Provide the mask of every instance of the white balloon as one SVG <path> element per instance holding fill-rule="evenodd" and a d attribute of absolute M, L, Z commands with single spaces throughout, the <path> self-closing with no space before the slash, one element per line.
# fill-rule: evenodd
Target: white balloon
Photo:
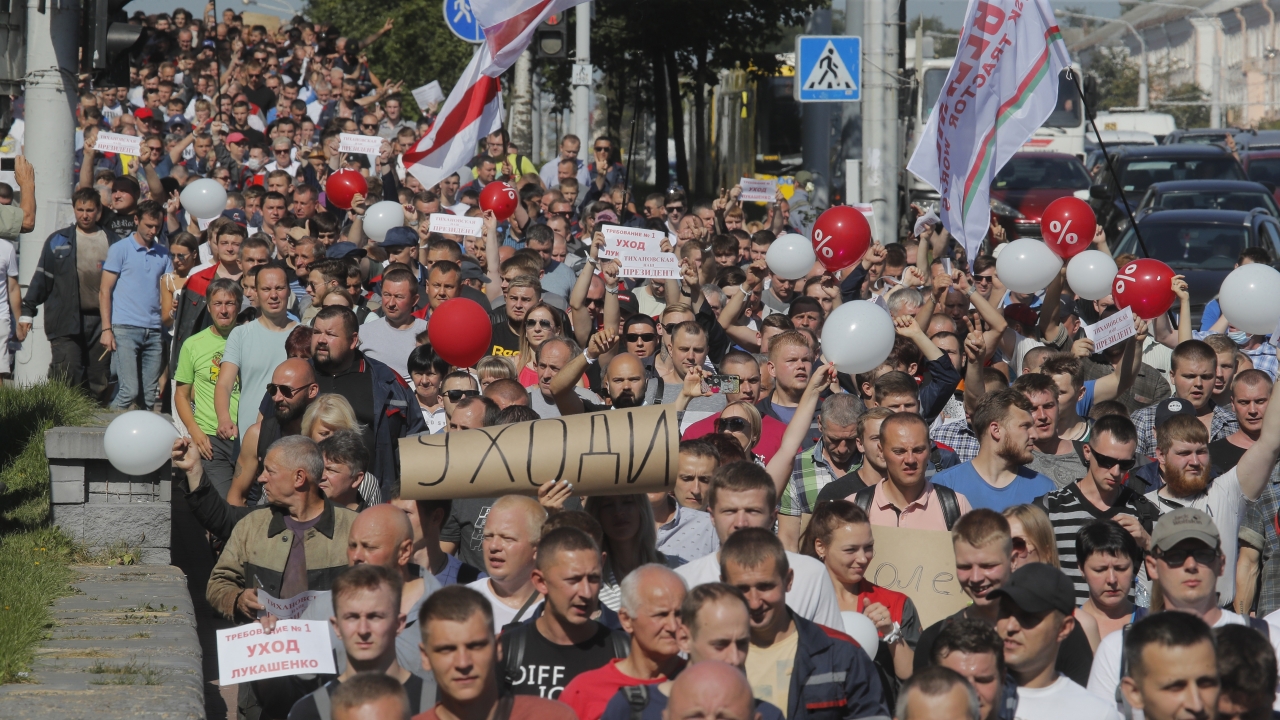
<path fill-rule="evenodd" d="M 770 246 L 766 256 L 766 262 L 770 270 L 782 279 L 793 280 L 805 277 L 813 267 L 816 258 L 811 241 L 803 236 L 795 233 L 788 233 L 777 238 Z"/>
<path fill-rule="evenodd" d="M 1067 265 L 1067 282 L 1071 290 L 1084 299 L 1092 301 L 1099 300 L 1111 293 L 1114 278 L 1118 271 L 1115 261 L 1109 254 L 1098 250 L 1086 250 L 1073 257 Z"/>
<path fill-rule="evenodd" d="M 118 415 L 108 426 L 103 437 L 104 450 L 110 463 L 123 474 L 137 476 L 147 475 L 157 470 L 170 460 L 173 442 L 179 436 L 174 426 L 160 415 L 148 411 L 136 410 Z"/>
<path fill-rule="evenodd" d="M 1280 271 L 1266 264 L 1252 263 L 1235 268 L 1222 283 L 1218 297 L 1222 313 L 1231 325 L 1250 334 L 1263 335 L 1272 333 L 1280 320 Z"/>
<path fill-rule="evenodd" d="M 867 301 L 857 300 L 841 305 L 832 312 L 825 322 L 822 333 L 822 347 L 825 357 L 836 364 L 837 370 L 850 374 L 867 372 L 876 368 L 888 357 L 893 348 L 896 335 L 894 324 L 888 312 L 882 308 Z"/>
<path fill-rule="evenodd" d="M 363 225 L 364 232 L 375 242 L 381 243 L 390 229 L 403 226 L 405 221 L 403 207 L 397 202 L 384 200 L 374 204 L 368 208 L 364 216 Z"/>
<path fill-rule="evenodd" d="M 1046 288 L 1062 268 L 1062 259 L 1051 251 L 1042 241 L 1030 238 L 1021 238 L 1008 243 L 997 258 L 997 274 L 1002 283 L 1013 292 L 1024 293 L 1037 292 Z"/>
<path fill-rule="evenodd" d="M 873 621 L 861 613 L 853 611 L 842 611 L 841 614 L 845 632 L 857 642 L 872 660 L 875 658 L 880 641 L 878 631 Z"/>
<path fill-rule="evenodd" d="M 221 184 L 210 178 L 203 178 L 188 184 L 182 191 L 180 197 L 181 204 L 193 217 L 204 220 L 216 218 L 226 209 L 227 193 Z"/>

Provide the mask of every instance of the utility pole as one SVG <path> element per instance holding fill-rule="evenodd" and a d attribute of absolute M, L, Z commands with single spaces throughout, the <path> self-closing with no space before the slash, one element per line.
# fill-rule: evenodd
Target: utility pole
<path fill-rule="evenodd" d="M 802 155 L 803 169 L 813 173 L 814 193 L 808 200 L 813 207 L 824 208 L 829 206 L 831 170 L 832 102 L 809 102 L 802 104 Z M 818 9 L 813 11 L 805 30 L 805 35 L 830 35 L 832 28 L 831 9 Z"/>
<path fill-rule="evenodd" d="M 874 209 L 876 239 L 884 243 L 896 242 L 899 228 L 899 180 L 902 162 L 899 149 L 898 106 L 898 46 L 897 29 L 899 4 L 897 0 L 864 0 L 864 24 L 863 103 L 862 202 L 872 204 Z"/>
<path fill-rule="evenodd" d="M 590 55 L 591 3 L 587 2 L 576 6 L 576 27 L 575 58 L 573 70 L 573 121 L 574 133 L 580 138 L 584 151 L 592 143 L 590 119 L 592 72 Z M 588 154 L 584 159 L 590 162 L 594 159 Z"/>
<path fill-rule="evenodd" d="M 74 148 L 74 108 L 77 97 L 75 82 L 78 66 L 78 29 L 80 8 L 76 0 L 27 0 L 27 60 L 24 154 L 36 170 L 37 217 L 34 232 L 23 235 L 20 241 L 20 281 L 24 292 L 36 270 L 44 240 L 59 228 L 59 223 L 74 219 L 68 209 L 73 180 Z M 35 384 L 46 377 L 51 357 L 50 346 L 44 332 L 45 314 L 37 315 L 17 360 L 14 378 L 22 385 Z"/>
<path fill-rule="evenodd" d="M 509 130 L 512 141 L 520 148 L 522 154 L 532 157 L 536 154 L 533 147 L 532 86 L 532 50 L 526 49 L 518 58 L 514 67 L 514 79 L 512 90 L 511 124 Z"/>

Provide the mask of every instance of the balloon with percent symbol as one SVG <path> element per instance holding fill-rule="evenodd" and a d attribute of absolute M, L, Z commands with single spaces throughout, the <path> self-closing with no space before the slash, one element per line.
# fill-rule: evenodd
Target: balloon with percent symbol
<path fill-rule="evenodd" d="M 1057 199 L 1048 205 L 1041 218 L 1041 228 L 1044 241 L 1051 251 L 1064 259 L 1069 259 L 1091 247 L 1096 228 L 1096 217 L 1091 207 L 1084 201 L 1072 196 Z"/>
<path fill-rule="evenodd" d="M 858 263 L 871 245 L 871 228 L 865 216 L 855 208 L 842 205 L 830 208 L 821 214 L 814 224 L 812 235 L 812 242 L 817 259 L 831 273 Z"/>
<path fill-rule="evenodd" d="M 1149 258 L 1139 258 L 1120 268 L 1113 281 L 1112 295 L 1118 308 L 1130 307 L 1135 315 L 1145 320 L 1155 319 L 1167 311 L 1177 299 L 1172 289 L 1172 279 L 1176 273 L 1165 263 Z"/>
<path fill-rule="evenodd" d="M 325 189 L 327 200 L 336 207 L 345 210 L 349 210 L 354 199 L 355 195 L 367 195 L 368 191 L 367 181 L 360 172 L 350 169 L 342 169 L 330 175 L 326 182 Z"/>
<path fill-rule="evenodd" d="M 516 210 L 518 199 L 517 193 L 513 187 L 505 182 L 495 181 L 486 185 L 481 192 L 479 199 L 479 205 L 482 210 L 493 210 L 497 221 L 503 221 L 510 217 Z"/>

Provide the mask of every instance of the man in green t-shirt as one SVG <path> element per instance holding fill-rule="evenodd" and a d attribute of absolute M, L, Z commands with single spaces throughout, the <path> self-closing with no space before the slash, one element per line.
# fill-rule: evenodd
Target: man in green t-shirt
<path fill-rule="evenodd" d="M 218 422 L 214 401 L 214 396 L 227 337 L 235 327 L 244 292 L 238 281 L 228 278 L 219 278 L 210 282 L 206 291 L 206 303 L 214 325 L 188 338 L 182 345 L 175 375 L 175 403 L 178 414 L 205 462 L 205 475 L 224 499 L 230 487 L 238 451 L 237 440 L 223 439 L 217 435 Z M 238 383 L 231 396 L 230 413 L 234 418 L 238 407 L 239 391 Z"/>

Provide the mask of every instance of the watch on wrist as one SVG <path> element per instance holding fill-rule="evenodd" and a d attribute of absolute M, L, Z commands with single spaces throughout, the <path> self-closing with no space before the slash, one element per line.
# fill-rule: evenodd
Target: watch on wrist
<path fill-rule="evenodd" d="M 970 297 L 977 292 L 976 286 L 971 286 L 966 292 L 966 297 Z"/>

